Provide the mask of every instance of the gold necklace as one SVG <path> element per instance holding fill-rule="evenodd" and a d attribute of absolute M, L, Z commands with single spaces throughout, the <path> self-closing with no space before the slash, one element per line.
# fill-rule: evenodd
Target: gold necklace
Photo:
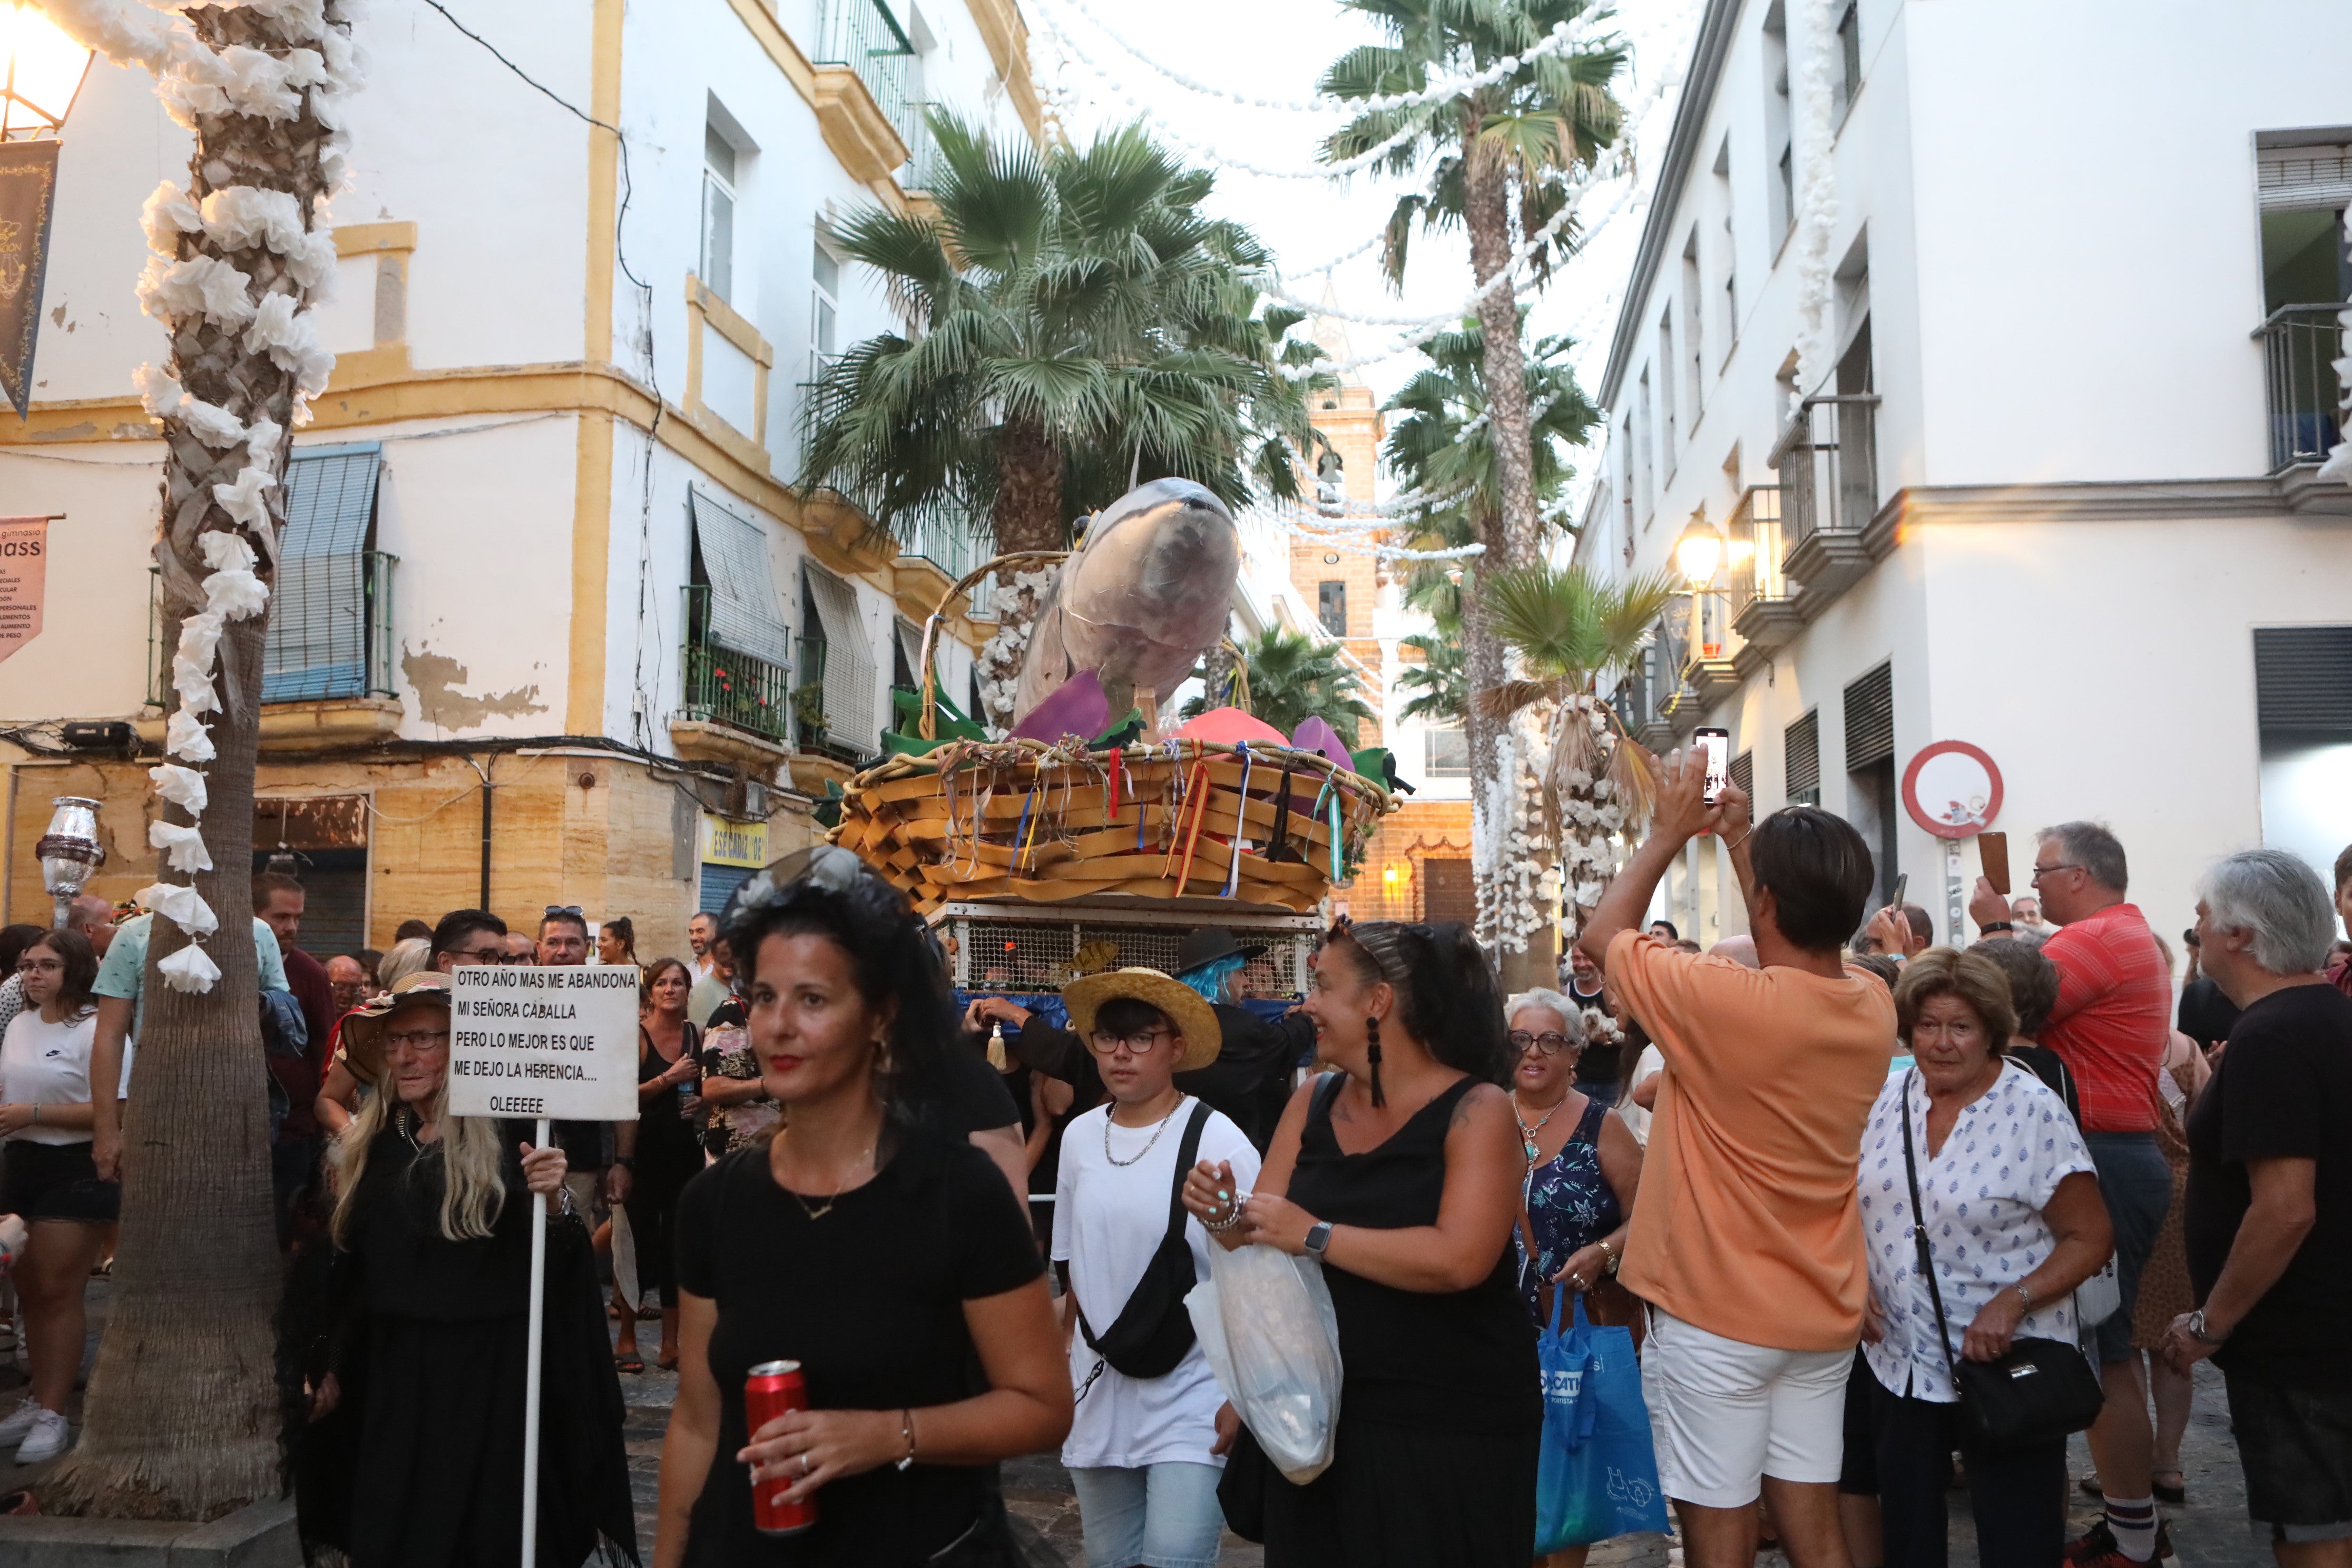
<path fill-rule="evenodd" d="M 802 1194 L 786 1185 L 784 1189 L 811 1222 L 820 1220 L 830 1213 L 849 1187 L 849 1177 L 844 1177 L 832 1194 L 813 1208 Z M 870 1145 L 853 1164 L 850 1171 L 851 1177 L 872 1156 L 877 1145 Z"/>

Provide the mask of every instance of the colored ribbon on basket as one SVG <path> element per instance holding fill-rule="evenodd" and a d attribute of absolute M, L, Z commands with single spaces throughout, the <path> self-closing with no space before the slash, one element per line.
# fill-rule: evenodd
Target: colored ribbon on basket
<path fill-rule="evenodd" d="M 1211 794 L 1207 761 L 1195 762 L 1184 786 L 1191 817 L 1189 827 L 1181 837 L 1182 854 L 1181 868 L 1176 878 L 1175 895 L 1181 896 L 1188 882 Z M 1177 840 L 1171 840 L 1171 859 L 1176 855 Z"/>
<path fill-rule="evenodd" d="M 1341 880 L 1340 816 L 1335 779 L 1328 775 L 1310 813 L 1310 819 L 1326 817 L 1326 802 L 1328 806 L 1330 881 L 1335 884 Z"/>
<path fill-rule="evenodd" d="M 1022 814 L 1016 827 L 1013 843 L 1015 851 L 1013 868 L 1016 873 L 1024 868 L 1028 852 L 1029 834 L 1034 819 L 1037 793 L 1043 779 L 1042 766 L 1035 775 L 1024 799 Z"/>
<path fill-rule="evenodd" d="M 1243 769 L 1236 808 L 1236 825 L 1231 840 L 1228 874 L 1221 891 L 1221 897 L 1234 898 L 1237 891 L 1243 851 L 1243 838 L 1246 824 L 1245 816 L 1253 756 L 1244 740 L 1237 747 L 1242 760 Z"/>
<path fill-rule="evenodd" d="M 1279 780 L 1272 832 L 1265 856 L 1270 862 L 1279 862 L 1294 858 L 1286 844 L 1287 822 L 1291 808 L 1291 785 L 1295 765 L 1286 759 Z"/>
<path fill-rule="evenodd" d="M 1121 752 L 1117 747 L 1111 750 L 1107 765 L 1106 788 L 1106 826 L 1114 825 L 1118 812 Z"/>

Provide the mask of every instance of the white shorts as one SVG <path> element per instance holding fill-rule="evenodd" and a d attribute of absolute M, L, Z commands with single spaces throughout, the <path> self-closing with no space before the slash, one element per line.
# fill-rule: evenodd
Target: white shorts
<path fill-rule="evenodd" d="M 1800 1483 L 1834 1483 L 1841 1477 L 1845 1389 L 1853 1363 L 1853 1351 L 1789 1351 L 1752 1345 L 1714 1334 L 1654 1307 L 1640 1363 L 1663 1491 L 1670 1499 L 1706 1507 L 1739 1508 L 1759 1499 L 1762 1476 Z"/>

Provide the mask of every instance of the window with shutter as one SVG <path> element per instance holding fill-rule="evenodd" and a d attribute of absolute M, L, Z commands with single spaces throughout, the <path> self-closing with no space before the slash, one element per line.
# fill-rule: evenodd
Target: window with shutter
<path fill-rule="evenodd" d="M 378 485 L 381 445 L 373 442 L 298 450 L 289 460 L 285 480 L 287 520 L 265 648 L 262 700 L 271 702 L 359 696 L 389 689 L 388 657 L 383 644 L 389 611 L 389 559 L 369 550 Z"/>
<path fill-rule="evenodd" d="M 739 513 L 698 489 L 690 492 L 696 549 L 709 590 L 707 635 L 710 643 L 784 668 L 791 664 L 790 634 L 776 585 L 764 525 Z"/>
<path fill-rule="evenodd" d="M 814 612 L 823 644 L 822 694 L 828 741 L 862 754 L 878 746 L 879 728 L 874 714 L 876 671 L 872 650 L 854 588 L 819 567 L 803 565 L 805 605 Z"/>
<path fill-rule="evenodd" d="M 1895 744 L 1890 663 L 1882 664 L 1845 688 L 1843 700 L 1847 771 L 1857 772 L 1895 756 Z"/>
<path fill-rule="evenodd" d="M 2264 147 L 2258 150 L 2258 179 L 2261 206 L 2266 211 L 2323 209 L 2342 210 L 2352 204 L 2352 145 L 2339 142 Z"/>
<path fill-rule="evenodd" d="M 1789 803 L 1819 805 L 1821 797 L 1818 718 L 1818 710 L 1809 712 L 1785 730 L 1784 752 L 1785 794 Z"/>
<path fill-rule="evenodd" d="M 2259 728 L 2263 740 L 2285 739 L 2341 743 L 2352 741 L 2352 626 L 2258 628 L 2254 632 Z"/>
<path fill-rule="evenodd" d="M 1754 795 L 1754 762 L 1752 751 L 1744 751 L 1733 759 L 1729 766 L 1729 775 L 1734 784 L 1753 802 Z"/>

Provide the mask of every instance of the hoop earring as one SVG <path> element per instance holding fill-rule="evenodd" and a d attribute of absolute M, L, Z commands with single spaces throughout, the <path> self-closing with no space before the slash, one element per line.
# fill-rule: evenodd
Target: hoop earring
<path fill-rule="evenodd" d="M 1371 1103 L 1376 1108 L 1385 1108 L 1385 1100 L 1381 1077 L 1382 1056 L 1380 1039 L 1379 1022 L 1376 1016 L 1368 1016 L 1365 1021 L 1368 1037 L 1368 1057 Z"/>

